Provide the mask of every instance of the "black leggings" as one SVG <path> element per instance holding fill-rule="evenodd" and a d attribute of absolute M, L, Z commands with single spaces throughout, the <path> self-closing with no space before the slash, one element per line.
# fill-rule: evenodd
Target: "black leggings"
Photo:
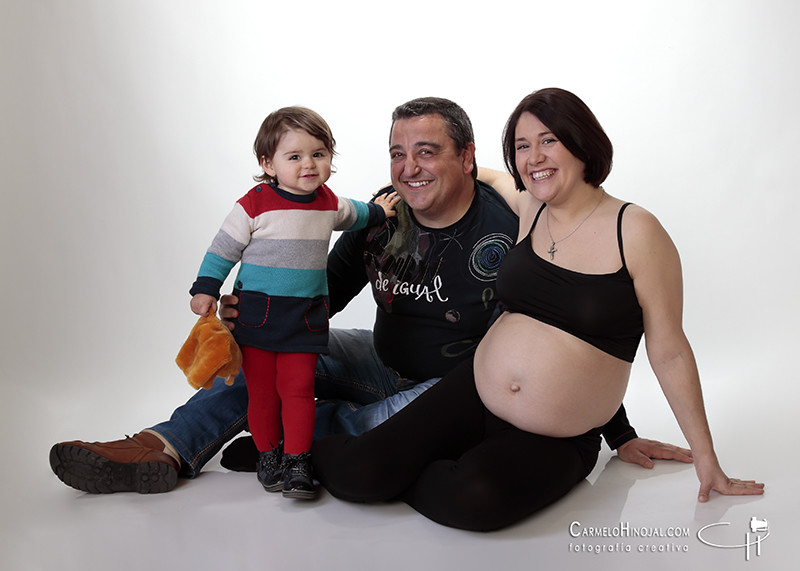
<path fill-rule="evenodd" d="M 314 442 L 312 456 L 316 476 L 332 495 L 344 500 L 358 502 L 376 502 L 401 499 L 425 516 L 443 525 L 475 531 L 488 531 L 503 528 L 521 520 L 564 496 L 590 473 L 596 462 L 600 447 L 600 429 L 571 438 L 551 438 L 523 431 L 493 415 L 483 405 L 475 387 L 472 358 L 461 365 L 381 425 L 359 436 L 337 435 Z"/>

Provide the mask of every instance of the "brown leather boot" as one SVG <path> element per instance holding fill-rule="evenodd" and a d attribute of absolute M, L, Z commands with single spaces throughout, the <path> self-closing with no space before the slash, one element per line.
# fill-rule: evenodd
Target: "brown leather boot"
<path fill-rule="evenodd" d="M 50 464 L 53 471 L 64 483 L 76 489 L 90 493 L 109 493 L 127 491 L 134 491 L 140 493 L 158 493 L 170 491 L 176 484 L 180 464 L 172 457 L 164 452 L 164 445 L 158 437 L 150 433 L 142 432 L 121 440 L 106 442 L 94 442 L 72 441 L 55 444 L 50 451 Z"/>

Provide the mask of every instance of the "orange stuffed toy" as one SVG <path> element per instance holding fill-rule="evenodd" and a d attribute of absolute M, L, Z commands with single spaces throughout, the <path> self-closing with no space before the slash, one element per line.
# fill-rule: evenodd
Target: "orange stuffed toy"
<path fill-rule="evenodd" d="M 190 385 L 196 389 L 203 388 L 210 389 L 216 377 L 224 377 L 226 385 L 232 385 L 234 378 L 240 371 L 242 360 L 241 352 L 230 331 L 221 322 L 214 313 L 210 311 L 209 315 L 199 318 L 179 352 L 176 358 L 176 363 L 185 374 Z"/>

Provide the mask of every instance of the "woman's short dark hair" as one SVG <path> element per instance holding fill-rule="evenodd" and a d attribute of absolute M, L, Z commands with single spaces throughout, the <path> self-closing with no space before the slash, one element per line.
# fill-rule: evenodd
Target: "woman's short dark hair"
<path fill-rule="evenodd" d="M 523 113 L 528 112 L 538 118 L 571 153 L 585 164 L 584 181 L 596 187 L 606 179 L 612 168 L 613 145 L 593 113 L 583 101 L 571 92 L 558 88 L 546 88 L 534 92 L 527 96 L 520 102 L 507 121 L 503 134 L 503 151 L 506 167 L 513 176 L 517 187 L 520 191 L 525 189 L 521 176 L 516 167 L 515 155 L 516 155 L 515 132 L 518 121 Z"/>
<path fill-rule="evenodd" d="M 263 158 L 272 159 L 279 143 L 284 134 L 291 129 L 299 129 L 320 140 L 328 151 L 333 157 L 336 142 L 328 124 L 319 114 L 308 108 L 297 106 L 292 106 L 279 109 L 269 114 L 262 123 L 254 143 L 253 150 L 260 165 Z M 262 172 L 253 178 L 258 181 L 269 183 L 278 183 L 274 177 Z"/>
<path fill-rule="evenodd" d="M 458 152 L 467 148 L 470 143 L 474 143 L 474 136 L 472 124 L 466 112 L 457 104 L 451 100 L 435 97 L 422 97 L 407 102 L 396 107 L 392 115 L 392 126 L 399 120 L 436 114 L 442 117 L 447 130 L 447 134 L 453 141 Z M 473 167 L 472 174 L 473 178 L 477 178 L 477 165 L 473 156 Z"/>

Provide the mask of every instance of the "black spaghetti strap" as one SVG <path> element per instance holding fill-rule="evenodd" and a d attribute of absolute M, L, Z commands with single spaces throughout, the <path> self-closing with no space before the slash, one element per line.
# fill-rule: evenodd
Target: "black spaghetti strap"
<path fill-rule="evenodd" d="M 543 203 L 536 215 L 534 220 L 530 229 L 529 228 L 528 236 L 530 236 L 533 230 L 536 225 L 541 214 L 546 206 L 546 203 Z"/>
<path fill-rule="evenodd" d="M 625 268 L 626 264 L 625 258 L 623 250 L 622 231 L 622 219 L 623 213 L 626 208 L 633 203 L 628 202 L 623 204 L 618 213 L 617 229 L 618 245 L 621 258 L 622 262 L 622 267 Z"/>

